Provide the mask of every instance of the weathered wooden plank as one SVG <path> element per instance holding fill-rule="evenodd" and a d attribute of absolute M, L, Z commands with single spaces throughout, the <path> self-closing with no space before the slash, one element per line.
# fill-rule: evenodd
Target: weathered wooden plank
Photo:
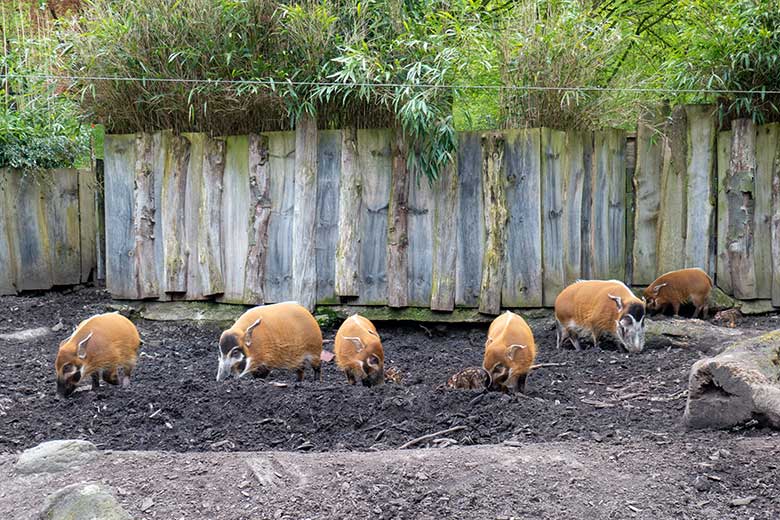
<path fill-rule="evenodd" d="M 187 166 L 184 209 L 185 215 L 185 224 L 184 243 L 186 244 L 187 272 L 186 292 L 184 296 L 185 300 L 196 300 L 205 299 L 204 290 L 200 273 L 198 254 L 198 239 L 200 231 L 201 219 L 200 215 L 202 191 L 204 158 L 206 135 L 202 133 L 185 133 L 181 135 L 190 142 L 190 159 Z"/>
<path fill-rule="evenodd" d="M 459 186 L 457 164 L 451 163 L 441 173 L 440 178 L 434 188 L 433 246 L 432 253 L 431 292 L 430 309 L 440 311 L 452 311 L 455 305 L 456 289 L 457 231 L 459 206 L 458 204 Z"/>
<path fill-rule="evenodd" d="M 772 210 L 770 223 L 770 227 L 772 263 L 772 303 L 774 307 L 780 307 L 780 145 L 776 149 L 772 175 Z"/>
<path fill-rule="evenodd" d="M 339 222 L 339 181 L 341 162 L 341 145 L 342 133 L 338 130 L 319 131 L 317 186 L 316 256 L 317 288 L 317 302 L 321 304 L 340 303 L 335 288 L 335 272 L 336 250 L 339 234 L 338 226 Z M 357 264 L 355 264 L 355 280 L 357 276 Z M 357 244 L 353 244 L 353 249 L 357 249 Z"/>
<path fill-rule="evenodd" d="M 581 271 L 583 242 L 587 243 L 587 237 L 582 241 L 583 190 L 585 174 L 585 165 L 584 161 L 586 142 L 591 141 L 593 133 L 589 132 L 571 130 L 566 132 L 561 160 L 562 188 L 562 206 L 563 260 L 564 286 L 571 284 L 582 277 Z"/>
<path fill-rule="evenodd" d="M 408 292 L 408 206 L 410 178 L 412 174 L 407 167 L 407 148 L 403 133 L 399 128 L 393 133 L 392 154 L 392 171 L 389 209 L 387 255 L 387 300 L 390 307 L 406 307 L 409 301 Z"/>
<path fill-rule="evenodd" d="M 665 128 L 662 140 L 664 148 L 661 175 L 661 196 L 659 209 L 656 254 L 656 275 L 685 267 L 685 235 L 687 224 L 687 197 L 686 193 L 687 183 L 687 124 L 684 107 L 676 107 L 673 112 L 671 118 Z"/>
<path fill-rule="evenodd" d="M 503 281 L 506 234 L 506 226 L 508 218 L 505 181 L 503 167 L 505 148 L 504 136 L 499 133 L 488 133 L 482 135 L 482 191 L 485 225 L 485 242 L 483 252 L 483 267 L 480 291 L 479 312 L 487 314 L 496 314 L 500 313 Z"/>
<path fill-rule="evenodd" d="M 717 144 L 717 164 L 718 174 L 717 188 L 717 252 L 716 285 L 728 295 L 733 295 L 733 289 L 731 281 L 731 271 L 729 265 L 727 242 L 728 230 L 728 204 L 727 191 L 728 173 L 731 150 L 731 131 L 723 131 L 718 133 Z"/>
<path fill-rule="evenodd" d="M 104 143 L 104 163 L 106 251 L 106 287 L 114 298 L 123 299 L 136 298 L 135 281 L 132 256 L 134 248 L 134 241 L 132 229 L 133 209 L 133 192 L 135 156 L 135 134 L 106 135 Z"/>
<path fill-rule="evenodd" d="M 48 222 L 45 199 L 49 190 L 46 183 L 52 182 L 46 174 L 22 174 L 18 172 L 12 172 L 8 179 L 9 198 L 6 211 L 11 225 L 9 232 L 16 247 L 15 263 L 14 270 L 16 274 L 16 287 L 18 291 L 48 289 L 54 285 L 54 275 L 52 271 L 50 240 L 48 229 Z"/>
<path fill-rule="evenodd" d="M 748 119 L 737 119 L 732 122 L 732 139 L 727 186 L 727 212 L 728 224 L 727 247 L 734 297 L 741 299 L 756 299 L 757 294 L 754 252 L 754 207 L 756 160 L 756 132 L 754 123 Z"/>
<path fill-rule="evenodd" d="M 293 298 L 309 310 L 313 310 L 316 303 L 317 276 L 316 271 L 316 215 L 317 193 L 317 165 L 319 141 L 316 118 L 304 113 L 297 123 L 295 132 L 296 138 L 295 152 L 294 197 L 294 210 L 292 244 L 292 290 Z"/>
<path fill-rule="evenodd" d="M 16 294 L 16 259 L 15 234 L 11 232 L 13 216 L 10 211 L 13 207 L 12 202 L 15 197 L 11 192 L 12 188 L 11 176 L 19 174 L 9 169 L 0 169 L 0 200 L 1 204 L 0 209 L 0 295 Z"/>
<path fill-rule="evenodd" d="M 541 128 L 541 184 L 542 232 L 543 306 L 553 306 L 557 296 L 565 286 L 563 213 L 564 209 L 563 196 L 563 157 L 566 133 L 545 128 Z"/>
<path fill-rule="evenodd" d="M 481 246 L 484 242 L 484 231 L 481 164 L 482 164 L 481 137 L 480 132 L 460 132 L 459 137 L 458 158 L 457 162 L 459 187 L 456 272 L 456 305 L 468 307 L 476 307 L 479 299 L 482 268 L 482 253 Z"/>
<path fill-rule="evenodd" d="M 647 285 L 653 282 L 657 276 L 657 260 L 656 256 L 659 226 L 659 214 L 662 189 L 662 172 L 665 146 L 662 133 L 668 113 L 667 107 L 660 107 L 656 110 L 645 114 L 639 120 L 636 143 L 636 166 L 633 181 L 635 197 L 633 259 L 633 285 Z"/>
<path fill-rule="evenodd" d="M 392 173 L 391 144 L 392 132 L 388 130 L 359 130 L 357 134 L 360 151 L 360 170 L 362 174 L 362 191 L 360 245 L 360 283 L 358 305 L 387 305 L 387 254 L 388 232 L 388 206 L 390 198 L 390 185 Z"/>
<path fill-rule="evenodd" d="M 634 184 L 634 173 L 636 169 L 636 134 L 627 134 L 626 139 L 626 185 L 625 189 L 626 195 L 626 212 L 627 216 L 626 229 L 626 241 L 625 278 L 628 284 L 633 283 L 633 258 L 634 242 L 635 238 L 634 233 L 633 216 L 635 215 L 636 199 L 636 195 L 633 188 Z M 587 278 L 584 272 L 582 278 Z M 589 243 L 586 239 L 585 244 Z"/>
<path fill-rule="evenodd" d="M 710 238 L 714 232 L 714 193 L 712 192 L 715 155 L 715 140 L 716 130 L 712 105 L 687 105 L 685 109 L 687 122 L 687 156 L 686 160 L 687 194 L 687 212 L 685 254 L 685 267 L 700 267 L 711 276 L 714 276 L 715 266 L 710 264 L 712 244 Z"/>
<path fill-rule="evenodd" d="M 362 177 L 360 167 L 360 153 L 356 127 L 349 127 L 341 131 L 341 171 L 338 208 L 338 240 L 335 259 L 335 291 L 338 296 L 359 296 L 360 276 L 359 271 L 360 261 L 361 199 Z"/>
<path fill-rule="evenodd" d="M 157 296 L 157 301 L 170 301 L 175 293 L 166 292 L 166 267 L 164 243 L 168 231 L 165 227 L 163 220 L 163 213 L 165 209 L 165 202 L 163 198 L 163 188 L 166 165 L 173 135 L 171 131 L 162 131 L 152 134 L 152 168 L 154 200 L 157 208 L 153 231 L 155 239 L 154 243 L 155 263 L 155 268 L 159 285 L 159 290 Z"/>
<path fill-rule="evenodd" d="M 757 297 L 763 299 L 771 299 L 773 275 L 771 223 L 772 207 L 772 179 L 774 171 L 775 159 L 780 138 L 780 124 L 768 124 L 757 127 L 756 146 L 756 161 L 754 203 L 754 255 Z"/>
<path fill-rule="evenodd" d="M 138 133 L 135 139 L 136 151 L 135 155 L 133 201 L 132 219 L 134 243 L 133 254 L 133 272 L 137 299 L 151 298 L 159 296 L 159 282 L 156 268 L 154 227 L 156 218 L 156 203 L 154 195 L 153 152 L 153 135 L 145 133 Z"/>
<path fill-rule="evenodd" d="M 263 304 L 264 300 L 263 289 L 267 250 L 267 232 L 270 209 L 268 167 L 269 162 L 268 139 L 265 135 L 253 135 L 247 136 L 234 136 L 225 138 L 225 162 L 223 174 L 223 185 L 221 219 L 221 227 L 223 250 L 223 272 L 224 290 L 218 301 L 229 303 Z M 255 242 L 260 237 L 261 243 Z"/>
<path fill-rule="evenodd" d="M 225 163 L 226 143 L 224 138 L 207 137 L 204 144 L 203 166 L 201 170 L 203 178 L 200 184 L 201 190 L 197 244 L 197 257 L 198 269 L 201 281 L 202 294 L 207 297 L 223 294 L 225 290 L 224 277 L 223 247 L 221 225 L 221 220 Z"/>
<path fill-rule="evenodd" d="M 104 160 L 100 159 L 94 160 L 95 170 L 95 177 L 98 188 L 94 191 L 95 227 L 96 276 L 97 281 L 105 282 L 106 276 L 106 247 L 105 243 L 106 239 L 105 226 L 105 187 Z"/>
<path fill-rule="evenodd" d="M 583 154 L 582 158 L 583 172 L 583 180 L 581 214 L 580 252 L 581 270 L 580 275 L 582 279 L 593 279 L 593 268 L 592 263 L 593 259 L 592 246 L 590 238 L 593 224 L 593 193 L 596 189 L 593 183 L 593 178 L 595 173 L 594 160 L 594 137 L 593 132 L 588 132 L 583 141 Z"/>
<path fill-rule="evenodd" d="M 190 142 L 186 137 L 180 135 L 174 136 L 170 134 L 164 153 L 164 163 L 161 182 L 161 198 L 160 219 L 162 224 L 163 232 L 160 241 L 162 243 L 164 292 L 182 293 L 187 291 L 188 246 L 187 242 L 185 220 L 186 211 L 187 175 L 189 167 L 191 149 Z"/>
<path fill-rule="evenodd" d="M 501 299 L 503 307 L 542 307 L 542 239 L 541 192 L 541 132 L 538 128 L 527 130 L 512 130 L 505 132 L 505 145 L 504 168 L 506 179 L 506 194 L 508 215 L 504 281 Z"/>
<path fill-rule="evenodd" d="M 81 265 L 79 219 L 79 194 L 78 171 L 73 169 L 56 169 L 47 171 L 43 176 L 41 182 L 42 203 L 46 216 L 46 229 L 49 235 L 48 239 L 51 269 L 54 285 L 75 285 L 81 282 Z"/>
<path fill-rule="evenodd" d="M 272 204 L 270 197 L 269 146 L 268 136 L 264 135 L 250 134 L 248 142 L 249 202 L 249 233 L 244 275 L 244 303 L 252 305 L 260 305 L 264 303 L 264 281 L 268 250 L 268 233 Z M 231 158 L 236 154 L 229 138 L 228 143 L 224 201 L 232 200 L 234 189 L 241 189 L 236 183 L 231 181 L 234 177 Z M 238 271 L 231 268 L 230 255 L 226 255 L 226 292 L 239 290 L 231 281 L 231 274 Z M 232 223 L 226 220 L 223 229 L 226 244 L 232 243 Z M 227 215 L 229 210 L 226 206 L 223 211 L 223 219 Z"/>
<path fill-rule="evenodd" d="M 97 257 L 96 243 L 95 194 L 98 188 L 94 166 L 78 171 L 79 222 L 80 254 L 80 262 L 81 268 L 80 281 L 84 283 L 96 277 Z"/>
<path fill-rule="evenodd" d="M 268 235 L 268 250 L 264 294 L 266 303 L 271 303 L 292 300 L 292 243 L 295 181 L 295 153 L 296 137 L 294 132 L 268 132 L 270 157 L 270 190 L 272 204 Z"/>
<path fill-rule="evenodd" d="M 594 133 L 594 154 L 595 174 L 593 178 L 593 224 L 591 237 L 592 251 L 592 265 L 594 278 L 623 280 L 625 275 L 626 226 L 625 205 L 625 132 L 618 130 L 605 130 Z"/>
<path fill-rule="evenodd" d="M 417 177 L 410 180 L 407 217 L 408 221 L 407 235 L 408 239 L 408 305 L 429 308 L 431 300 L 431 278 L 433 262 L 433 218 L 435 205 L 433 188 L 428 180 Z"/>

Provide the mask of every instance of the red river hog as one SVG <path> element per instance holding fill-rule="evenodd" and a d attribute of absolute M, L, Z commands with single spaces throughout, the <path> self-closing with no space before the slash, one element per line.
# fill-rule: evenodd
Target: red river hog
<path fill-rule="evenodd" d="M 525 394 L 526 379 L 536 356 L 536 349 L 533 335 L 531 329 L 522 317 L 509 311 L 493 320 L 489 328 L 483 360 L 483 367 L 490 376 L 490 388 L 508 392 L 518 391 Z"/>
<path fill-rule="evenodd" d="M 614 280 L 602 281 L 598 280 L 585 280 L 573 283 L 564 289 L 557 297 L 555 303 L 555 314 L 558 329 L 557 344 L 559 348 L 567 340 L 571 342 L 577 350 L 580 350 L 578 335 L 582 333 L 588 333 L 592 336 L 594 345 L 598 346 L 599 337 L 605 333 L 614 336 L 629 353 L 640 353 L 644 347 L 645 313 L 645 303 L 636 297 L 626 285 L 620 281 Z"/>
<path fill-rule="evenodd" d="M 303 381 L 305 365 L 311 366 L 316 380 L 321 380 L 321 357 L 323 340 L 318 323 L 308 310 L 295 302 L 280 303 L 256 307 L 247 311 L 228 329 L 223 332 L 219 341 L 219 365 L 216 381 L 222 381 L 231 374 L 238 378 L 250 373 L 256 377 L 265 377 L 274 368 L 289 369 L 296 370 L 298 381 Z"/>
<path fill-rule="evenodd" d="M 384 384 L 384 355 L 381 340 L 372 322 L 365 317 L 355 314 L 346 319 L 339 329 L 335 338 L 334 349 L 336 364 L 345 374 L 350 384 L 355 384 L 359 379 L 365 387 Z"/>
<path fill-rule="evenodd" d="M 644 296 L 647 301 L 648 308 L 653 311 L 663 311 L 666 307 L 671 306 L 676 317 L 679 313 L 679 309 L 682 304 L 691 301 L 695 306 L 694 318 L 698 317 L 701 312 L 706 319 L 709 310 L 708 302 L 713 283 L 710 277 L 701 268 L 687 268 L 669 272 L 659 277 L 644 290 Z"/>
<path fill-rule="evenodd" d="M 115 385 L 121 382 L 123 386 L 129 385 L 130 376 L 136 365 L 137 353 L 141 342 L 137 329 L 131 321 L 117 313 L 108 313 L 94 316 L 82 321 L 70 337 L 60 343 L 55 363 L 58 394 L 64 397 L 70 396 L 80 383 L 91 377 L 93 390 L 99 386 L 101 377 L 104 381 Z"/>

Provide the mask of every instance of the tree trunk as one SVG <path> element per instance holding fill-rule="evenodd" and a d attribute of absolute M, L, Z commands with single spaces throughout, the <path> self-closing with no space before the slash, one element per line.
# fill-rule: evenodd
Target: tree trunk
<path fill-rule="evenodd" d="M 293 298 L 309 310 L 313 310 L 316 303 L 316 252 L 315 248 L 316 238 L 316 221 L 318 138 L 317 122 L 315 118 L 305 113 L 298 122 L 296 129 L 295 160 L 295 192 L 292 247 L 292 290 Z"/>
<path fill-rule="evenodd" d="M 338 296 L 355 297 L 359 295 L 359 263 L 361 246 L 360 241 L 360 226 L 362 178 L 359 160 L 357 130 L 354 126 L 342 130 L 341 165 L 341 174 L 339 194 L 338 239 L 335 262 L 335 291 Z"/>
<path fill-rule="evenodd" d="M 402 131 L 399 127 L 395 133 L 392 154 L 392 183 L 388 214 L 388 242 L 387 275 L 388 306 L 393 307 L 404 307 L 408 305 L 408 260 L 407 256 L 408 240 L 408 220 L 409 172 L 407 168 L 407 145 Z"/>
<path fill-rule="evenodd" d="M 753 244 L 754 220 L 754 178 L 756 167 L 756 151 L 755 147 L 756 133 L 753 122 L 748 119 L 739 119 L 732 122 L 732 146 L 727 181 L 728 217 L 728 229 L 727 246 L 734 296 L 739 299 L 753 299 L 757 297 Z"/>
<path fill-rule="evenodd" d="M 266 260 L 268 252 L 268 229 L 272 206 L 270 197 L 269 152 L 267 136 L 252 134 L 249 137 L 249 187 L 250 191 L 249 244 L 245 268 L 244 302 L 251 305 L 260 305 L 264 303 L 264 285 Z"/>
<path fill-rule="evenodd" d="M 508 218 L 506 199 L 506 191 L 504 175 L 502 170 L 505 144 L 503 135 L 498 133 L 483 134 L 482 141 L 482 190 L 485 224 L 485 241 L 483 253 L 482 278 L 480 292 L 479 312 L 487 314 L 499 314 L 501 305 L 501 295 L 503 282 L 504 254 L 506 239 L 506 226 Z"/>

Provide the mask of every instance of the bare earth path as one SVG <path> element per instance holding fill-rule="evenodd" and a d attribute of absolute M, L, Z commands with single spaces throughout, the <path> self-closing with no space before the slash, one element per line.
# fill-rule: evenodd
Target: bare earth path
<path fill-rule="evenodd" d="M 780 438 L 720 440 L 716 446 L 708 445 L 706 439 L 693 435 L 684 443 L 669 444 L 641 443 L 630 447 L 605 445 L 594 442 L 573 442 L 377 452 L 322 453 L 259 452 L 209 453 L 106 452 L 81 469 L 54 474 L 18 475 L 12 470 L 14 456 L 0 456 L 0 519 L 24 520 L 33 519 L 44 497 L 62 486 L 81 481 L 100 482 L 113 487 L 120 502 L 135 519 L 187 519 L 204 518 L 219 520 L 272 518 L 294 519 L 315 518 L 562 518 L 745 518 L 768 519 L 780 516 L 778 462 L 775 456 L 780 449 Z M 748 505 L 735 505 L 734 500 L 752 499 Z"/>

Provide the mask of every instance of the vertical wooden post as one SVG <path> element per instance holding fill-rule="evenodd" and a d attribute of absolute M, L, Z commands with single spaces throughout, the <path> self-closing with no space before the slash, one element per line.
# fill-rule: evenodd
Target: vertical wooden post
<path fill-rule="evenodd" d="M 268 136 L 252 134 L 249 137 L 249 176 L 250 204 L 249 247 L 245 267 L 244 302 L 248 304 L 259 305 L 264 303 L 264 293 L 263 288 L 266 262 L 268 251 L 268 229 L 271 211 Z"/>
<path fill-rule="evenodd" d="M 443 171 L 434 192 L 435 208 L 433 230 L 433 260 L 431 280 L 431 301 L 430 306 L 431 310 L 452 311 L 455 303 L 457 243 L 458 181 L 457 166 L 453 160 Z"/>
<path fill-rule="evenodd" d="M 144 133 L 136 134 L 135 177 L 133 193 L 133 225 L 134 247 L 132 251 L 136 292 L 136 298 L 141 299 L 159 296 L 159 287 L 156 271 L 156 264 L 154 252 L 154 226 L 156 215 L 156 209 L 154 197 L 154 184 L 152 164 L 152 135 Z"/>
<path fill-rule="evenodd" d="M 553 306 L 558 294 L 563 290 L 565 278 L 564 269 L 564 233 L 562 216 L 564 211 L 562 192 L 563 192 L 562 155 L 564 151 L 565 133 L 542 127 L 541 132 L 541 157 L 542 230 L 543 292 L 543 306 Z"/>
<path fill-rule="evenodd" d="M 482 173 L 483 187 L 482 192 L 485 222 L 486 238 L 484 247 L 482 277 L 480 292 L 479 312 L 489 314 L 499 314 L 501 305 L 501 293 L 503 282 L 504 259 L 506 238 L 506 226 L 508 218 L 506 198 L 506 190 L 503 169 L 503 161 L 505 149 L 505 140 L 503 135 L 499 133 L 489 133 L 482 136 Z"/>
<path fill-rule="evenodd" d="M 717 229 L 717 254 L 716 285 L 728 295 L 734 295 L 731 281 L 731 272 L 729 264 L 728 245 L 728 202 L 727 191 L 729 164 L 731 152 L 731 131 L 723 131 L 718 134 L 717 143 Z"/>
<path fill-rule="evenodd" d="M 542 303 L 542 236 L 541 213 L 541 133 L 539 129 L 506 130 L 505 137 L 504 174 L 506 181 L 506 194 L 508 218 L 502 293 L 501 302 L 504 307 L 540 307 Z"/>
<path fill-rule="evenodd" d="M 303 114 L 296 127 L 295 162 L 295 193 L 292 246 L 292 287 L 293 298 L 309 310 L 313 310 L 316 303 L 316 253 L 315 248 L 316 232 L 317 169 L 318 135 L 316 118 L 308 114 Z"/>
<path fill-rule="evenodd" d="M 338 237 L 335 259 L 335 291 L 338 296 L 353 297 L 359 295 L 360 228 L 362 177 L 359 165 L 359 155 L 357 135 L 357 129 L 353 126 L 342 130 L 341 163 L 341 174 L 339 196 Z"/>
<path fill-rule="evenodd" d="M 732 122 L 732 142 L 727 183 L 728 217 L 728 227 L 727 246 L 734 297 L 741 299 L 753 299 L 757 297 L 754 255 L 754 179 L 756 168 L 756 133 L 754 123 L 749 119 L 739 119 Z"/>
<path fill-rule="evenodd" d="M 714 194 L 712 190 L 712 179 L 715 168 L 715 121 L 713 117 L 713 107 L 709 105 L 687 105 L 685 109 L 687 123 L 686 186 L 687 201 L 686 206 L 687 210 L 685 250 L 685 267 L 699 267 L 713 277 L 716 266 L 710 265 L 711 251 L 711 237 L 714 232 Z"/>
<path fill-rule="evenodd" d="M 203 160 L 200 205 L 197 250 L 202 292 L 203 296 L 212 296 L 223 293 L 225 289 L 224 278 L 224 269 L 221 224 L 222 219 L 221 215 L 225 162 L 225 154 L 226 144 L 224 139 L 208 137 L 205 142 Z"/>
<path fill-rule="evenodd" d="M 391 193 L 388 211 L 388 232 L 387 275 L 388 306 L 393 307 L 404 307 L 408 305 L 408 260 L 407 256 L 408 238 L 408 220 L 409 172 L 407 168 L 407 147 L 402 129 L 398 128 L 395 132 L 392 153 L 392 170 Z"/>
<path fill-rule="evenodd" d="M 171 136 L 165 160 L 161 192 L 162 201 L 161 216 L 163 223 L 163 245 L 165 288 L 165 292 L 187 292 L 187 247 L 185 231 L 185 208 L 187 177 L 190 159 L 190 141 L 184 136 Z"/>
<path fill-rule="evenodd" d="M 632 184 L 636 201 L 633 222 L 634 233 L 633 254 L 633 283 L 639 285 L 647 285 L 653 282 L 657 276 L 657 252 L 659 214 L 662 190 L 662 173 L 665 143 L 664 124 L 668 116 L 668 107 L 660 107 L 653 111 L 643 114 L 639 121 L 636 142 L 636 166 Z"/>
<path fill-rule="evenodd" d="M 52 285 L 77 285 L 81 280 L 81 248 L 79 228 L 79 171 L 72 169 L 55 169 L 46 171 L 44 175 L 39 176 L 41 183 L 40 189 L 43 196 L 41 203 L 45 213 L 47 222 L 49 262 L 52 275 Z M 44 290 L 50 287 L 39 287 Z"/>
<path fill-rule="evenodd" d="M 778 146 L 775 153 L 772 174 L 772 208 L 770 224 L 771 246 L 772 284 L 771 298 L 773 307 L 780 307 L 780 146 Z"/>
<path fill-rule="evenodd" d="M 756 284 L 756 297 L 762 299 L 770 299 L 772 295 L 773 273 L 771 226 L 772 210 L 772 181 L 778 145 L 780 138 L 780 124 L 772 123 L 757 127 L 756 146 L 756 162 L 754 200 L 754 253 Z"/>
<path fill-rule="evenodd" d="M 15 269 L 16 261 L 15 259 L 16 255 L 13 238 L 15 234 L 11 232 L 11 215 L 8 210 L 11 206 L 10 202 L 11 198 L 10 179 L 10 175 L 17 175 L 17 173 L 9 169 L 0 169 L 0 296 L 12 294 L 16 294 L 16 274 Z"/>

